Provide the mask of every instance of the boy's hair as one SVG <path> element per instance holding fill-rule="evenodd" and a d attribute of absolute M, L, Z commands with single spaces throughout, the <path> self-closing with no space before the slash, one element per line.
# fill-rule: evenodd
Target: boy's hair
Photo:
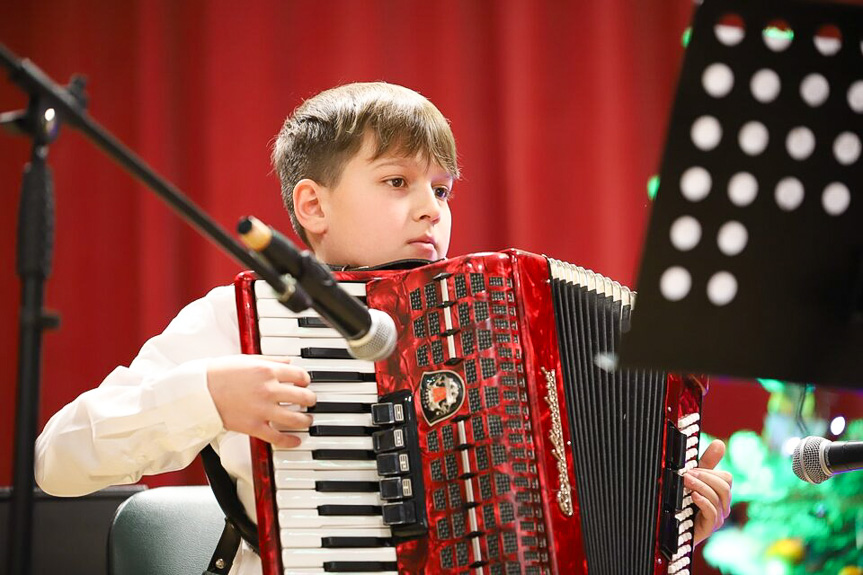
<path fill-rule="evenodd" d="M 285 122 L 273 146 L 272 161 L 280 179 L 283 202 L 289 213 L 292 225 L 301 239 L 308 245 L 307 233 L 298 222 L 293 203 L 293 188 L 301 179 L 308 178 L 327 187 L 337 186 L 346 163 L 359 151 L 366 133 L 372 134 L 376 143 L 375 159 L 389 152 L 410 157 L 421 153 L 427 161 L 434 161 L 457 179 L 459 175 L 455 142 L 448 121 L 432 103 L 417 92 L 401 86 L 381 82 L 348 84 L 324 91 L 302 103 Z"/>

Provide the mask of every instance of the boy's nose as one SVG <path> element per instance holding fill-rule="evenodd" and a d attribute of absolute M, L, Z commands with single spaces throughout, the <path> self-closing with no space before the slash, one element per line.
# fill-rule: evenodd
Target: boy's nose
<path fill-rule="evenodd" d="M 430 186 L 424 186 L 419 195 L 417 210 L 417 219 L 429 219 L 434 222 L 440 219 L 442 211 L 440 203 L 436 197 L 434 187 Z"/>

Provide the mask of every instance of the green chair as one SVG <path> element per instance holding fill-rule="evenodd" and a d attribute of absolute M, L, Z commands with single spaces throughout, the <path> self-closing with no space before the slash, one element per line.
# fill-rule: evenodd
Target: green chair
<path fill-rule="evenodd" d="M 216 547 L 224 526 L 224 516 L 209 486 L 178 486 L 156 488 L 140 492 L 127 499 L 117 510 L 108 536 L 108 575 L 201 575 L 207 567 Z"/>

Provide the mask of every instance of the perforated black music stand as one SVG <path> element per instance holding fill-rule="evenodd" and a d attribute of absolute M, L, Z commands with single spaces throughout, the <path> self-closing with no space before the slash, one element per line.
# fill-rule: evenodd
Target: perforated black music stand
<path fill-rule="evenodd" d="M 670 124 L 660 178 L 637 286 L 638 294 L 630 332 L 622 338 L 622 365 L 828 384 L 863 388 L 863 184 L 863 9 L 855 6 L 759 0 L 707 0 L 697 9 Z"/>

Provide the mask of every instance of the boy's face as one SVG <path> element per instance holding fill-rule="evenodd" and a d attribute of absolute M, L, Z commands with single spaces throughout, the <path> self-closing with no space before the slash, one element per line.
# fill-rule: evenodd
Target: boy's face
<path fill-rule="evenodd" d="M 374 140 L 367 136 L 360 150 L 345 166 L 338 184 L 331 188 L 321 186 L 319 193 L 323 222 L 315 250 L 318 259 L 332 265 L 377 265 L 403 259 L 417 258 L 435 261 L 445 257 L 449 246 L 451 227 L 451 215 L 448 203 L 453 183 L 451 175 L 435 163 L 428 163 L 421 156 L 411 158 L 390 154 L 374 159 Z"/>

